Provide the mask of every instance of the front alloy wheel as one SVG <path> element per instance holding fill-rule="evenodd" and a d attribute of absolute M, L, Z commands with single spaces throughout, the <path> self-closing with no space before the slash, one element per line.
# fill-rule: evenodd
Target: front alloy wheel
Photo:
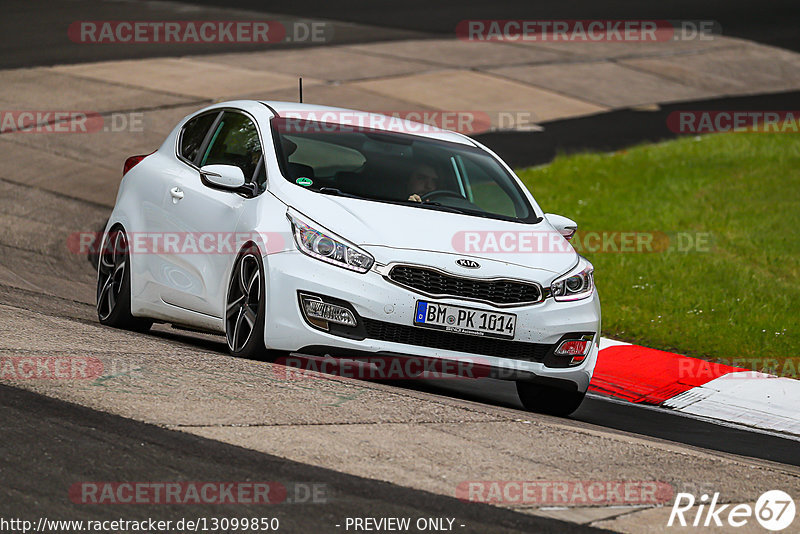
<path fill-rule="evenodd" d="M 516 384 L 518 395 L 523 406 L 530 411 L 551 415 L 565 417 L 576 411 L 582 402 L 586 394 L 586 392 L 570 391 L 554 387 L 521 381 L 517 381 Z"/>
<path fill-rule="evenodd" d="M 265 351 L 263 338 L 264 334 L 265 304 L 265 286 L 263 265 L 257 248 L 249 247 L 241 252 L 232 271 L 226 303 L 225 322 L 226 337 L 229 350 L 233 355 L 251 358 L 264 356 Z"/>

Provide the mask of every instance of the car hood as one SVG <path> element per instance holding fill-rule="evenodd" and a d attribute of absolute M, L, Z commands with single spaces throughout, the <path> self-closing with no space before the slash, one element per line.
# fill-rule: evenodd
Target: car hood
<path fill-rule="evenodd" d="M 451 254 L 458 257 L 496 261 L 561 274 L 575 265 L 578 255 L 569 244 L 545 219 L 535 224 L 518 223 L 387 203 L 322 194 L 298 187 L 291 187 L 281 190 L 283 201 L 307 217 L 354 244 L 370 249 L 380 246 L 381 256 L 391 256 L 391 248 Z M 382 264 L 392 261 L 391 257 L 375 257 Z"/>

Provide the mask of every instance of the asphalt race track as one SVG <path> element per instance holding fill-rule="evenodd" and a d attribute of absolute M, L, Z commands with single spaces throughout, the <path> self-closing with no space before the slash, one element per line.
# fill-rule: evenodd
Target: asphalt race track
<path fill-rule="evenodd" d="M 92 201 L 88 187 L 61 194 L 14 181 L 12 169 L 1 170 L 0 181 L 0 354 L 7 355 L 81 356 L 95 358 L 113 370 L 108 379 L 67 383 L 23 381 L 0 385 L 0 478 L 3 488 L 1 517 L 77 519 L 265 515 L 277 516 L 286 532 L 332 532 L 348 517 L 456 517 L 457 532 L 599 532 L 604 530 L 560 520 L 556 510 L 548 518 L 521 508 L 462 502 L 455 498 L 455 485 L 465 480 L 499 478 L 492 466 L 503 464 L 502 477 L 556 479 L 666 479 L 675 488 L 712 487 L 732 502 L 750 500 L 752 488 L 774 486 L 798 493 L 800 473 L 799 441 L 591 396 L 569 420 L 523 412 L 511 384 L 487 380 L 455 382 L 369 383 L 335 378 L 282 382 L 277 365 L 228 357 L 223 339 L 158 325 L 148 334 L 133 334 L 99 326 L 94 309 L 94 271 L 84 257 L 71 254 L 62 246 L 70 230 L 102 227 L 110 208 Z M 571 4 L 568 11 L 526 2 L 477 2 L 433 8 L 426 2 L 392 2 L 392 17 L 383 3 L 355 2 L 343 13 L 331 3 L 300 1 L 288 6 L 245 0 L 222 2 L 196 0 L 204 16 L 231 8 L 334 20 L 341 43 L 442 35 L 464 18 L 557 17 L 622 17 L 630 12 L 629 2 Z M 0 53 L 3 68 L 189 53 L 208 53 L 200 46 L 189 51 L 165 47 L 85 47 L 61 43 L 65 25 L 76 18 L 103 20 L 133 17 L 143 8 L 135 2 L 101 3 L 4 1 Z M 85 506 L 69 501 L 67 489 L 77 481 L 266 480 L 291 484 L 321 484 L 328 491 L 325 502 L 286 503 L 255 511 L 236 506 Z M 487 134 L 480 139 L 516 165 L 544 163 L 557 151 L 584 148 L 609 149 L 670 136 L 661 130 L 668 106 L 656 112 L 630 111 L 554 123 L 543 133 Z M 693 2 L 670 2 L 662 10 L 637 13 L 642 17 L 716 19 L 727 33 L 797 50 L 797 14 L 791 2 L 776 2 L 766 11 L 756 2 L 714 2 L 700 9 Z M 792 108 L 797 92 L 698 104 L 698 106 Z M 602 146 L 593 145 L 593 128 L 606 131 Z M 159 3 L 147 3 L 153 18 L 158 17 Z M 613 132 L 606 127 L 611 123 L 630 125 Z M 616 516 L 607 516 L 606 528 L 613 529 Z"/>
<path fill-rule="evenodd" d="M 459 532 L 487 532 L 593 533 L 602 530 L 510 511 L 487 505 L 476 504 L 319 468 L 106 414 L 0 385 L 0 426 L 3 430 L 4 484 L 10 489 L 0 505 L 0 514 L 35 521 L 43 511 L 51 517 L 117 519 L 122 512 L 130 521 L 154 516 L 153 510 L 138 506 L 111 507 L 98 505 L 87 513 L 66 499 L 62 488 L 70 486 L 75 480 L 171 480 L 178 476 L 187 480 L 237 480 L 272 481 L 332 489 L 328 494 L 317 493 L 319 502 L 306 501 L 305 490 L 294 491 L 295 502 L 280 503 L 267 508 L 252 507 L 243 513 L 279 518 L 281 529 L 290 532 L 326 532 L 335 524 L 344 524 L 345 518 L 363 515 L 365 510 L 393 517 L 416 516 L 456 518 L 456 524 L 467 524 Z M 163 511 L 174 517 L 200 517 L 208 515 L 208 508 L 190 505 L 174 506 Z M 242 506 L 229 504 L 216 506 L 213 513 L 219 517 L 241 517 Z"/>
<path fill-rule="evenodd" d="M 633 0 L 618 0 L 601 3 L 583 0 L 576 2 L 536 2 L 520 0 L 454 2 L 450 1 L 433 3 L 423 0 L 394 0 L 390 2 L 362 0 L 346 3 L 306 0 L 288 3 L 257 0 L 197 0 L 189 4 L 183 14 L 194 19 L 222 20 L 254 18 L 258 12 L 292 17 L 328 19 L 334 22 L 333 34 L 336 44 L 430 37 L 452 35 L 458 22 L 467 19 L 512 19 L 527 18 L 550 19 L 621 19 L 712 20 L 719 23 L 724 35 L 739 37 L 794 50 L 800 50 L 800 14 L 793 0 L 772 0 L 766 9 L 763 2 L 752 0 L 695 2 L 674 0 L 647 5 Z M 0 66 L 5 68 L 158 56 L 166 56 L 264 49 L 259 45 L 141 45 L 131 44 L 88 47 L 80 43 L 62 42 L 70 22 L 77 20 L 181 20 L 171 7 L 160 6 L 158 2 L 141 2 L 130 0 L 109 3 L 105 2 L 50 0 L 31 2 L 24 0 L 4 0 L 0 29 L 3 39 L 0 45 Z"/>

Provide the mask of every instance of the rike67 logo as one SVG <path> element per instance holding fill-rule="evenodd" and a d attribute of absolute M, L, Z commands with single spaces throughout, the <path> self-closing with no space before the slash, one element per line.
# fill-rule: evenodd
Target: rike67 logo
<path fill-rule="evenodd" d="M 678 493 L 668 520 L 667 526 L 698 527 L 730 527 L 737 528 L 747 525 L 754 519 L 765 529 L 775 532 L 784 530 L 793 523 L 796 513 L 796 505 L 792 498 L 785 492 L 778 490 L 771 490 L 762 494 L 753 506 L 749 504 L 718 504 L 720 493 L 714 493 L 710 500 L 708 494 L 703 494 L 698 501 L 691 493 Z"/>

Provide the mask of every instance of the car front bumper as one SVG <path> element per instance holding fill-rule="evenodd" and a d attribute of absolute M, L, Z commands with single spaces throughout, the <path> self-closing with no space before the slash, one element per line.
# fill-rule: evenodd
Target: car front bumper
<path fill-rule="evenodd" d="M 331 355 L 358 358 L 367 353 L 379 355 L 405 355 L 419 358 L 457 361 L 467 359 L 490 367 L 494 378 L 540 382 L 583 392 L 587 390 L 596 363 L 600 329 L 600 302 L 596 291 L 589 298 L 571 302 L 557 302 L 551 297 L 532 305 L 498 308 L 488 304 L 453 298 L 430 298 L 390 282 L 374 269 L 364 274 L 355 273 L 308 257 L 297 250 L 268 255 L 264 258 L 267 281 L 265 344 L 268 349 L 302 353 L 309 348 L 329 348 Z M 567 333 L 590 332 L 595 334 L 590 353 L 581 364 L 573 367 L 551 367 L 540 361 L 528 361 L 500 356 L 458 351 L 373 338 L 368 335 L 360 339 L 340 336 L 311 326 L 301 312 L 298 295 L 299 291 L 343 301 L 352 306 L 362 324 L 367 319 L 371 324 L 400 325 L 408 332 L 408 328 L 427 330 L 413 325 L 416 302 L 422 300 L 516 314 L 517 320 L 514 342 L 553 346 Z M 439 335 L 475 338 L 466 334 L 443 333 Z"/>

